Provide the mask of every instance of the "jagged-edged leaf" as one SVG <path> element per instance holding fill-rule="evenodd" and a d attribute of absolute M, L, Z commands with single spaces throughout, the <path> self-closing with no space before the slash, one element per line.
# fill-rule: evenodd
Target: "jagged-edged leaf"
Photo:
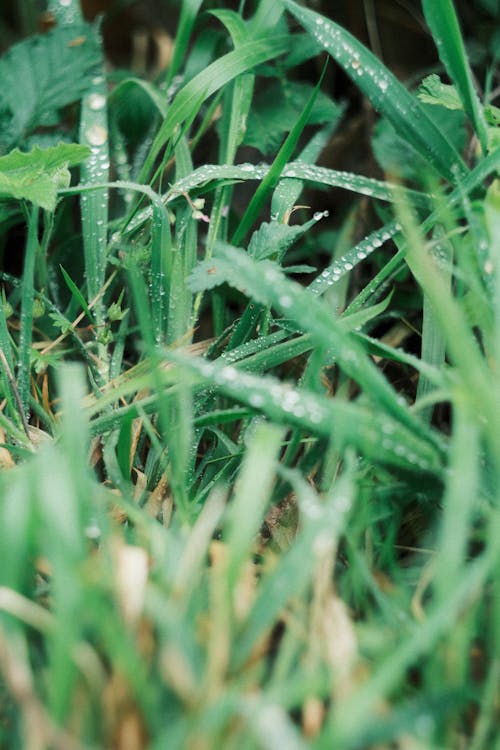
<path fill-rule="evenodd" d="M 34 36 L 10 48 L 0 60 L 0 79 L 2 83 L 0 94 L 0 149 L 4 151 L 19 143 L 27 133 L 39 125 L 51 125 L 56 123 L 58 110 L 67 105 L 80 99 L 87 88 L 95 67 L 99 60 L 99 46 L 96 31 L 90 23 L 67 27 L 58 27 L 46 34 Z"/>
<path fill-rule="evenodd" d="M 44 149 L 36 147 L 28 153 L 22 152 L 16 149 L 7 155 L 0 158 L 0 198 L 13 198 L 19 200 L 27 200 L 49 211 L 55 210 L 58 189 L 68 187 L 70 180 L 69 167 L 78 164 L 90 155 L 90 149 L 85 145 L 61 143 L 57 146 Z"/>
<path fill-rule="evenodd" d="M 437 74 L 431 74 L 423 79 L 418 90 L 418 98 L 424 103 L 443 106 L 450 110 L 463 109 L 462 103 L 454 85 L 444 84 Z"/>

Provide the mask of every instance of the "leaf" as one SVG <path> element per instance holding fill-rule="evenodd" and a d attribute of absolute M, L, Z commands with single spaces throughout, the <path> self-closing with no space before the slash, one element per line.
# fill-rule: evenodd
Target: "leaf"
<path fill-rule="evenodd" d="M 304 83 L 273 80 L 256 96 L 248 118 L 247 128 L 244 141 L 245 145 L 253 146 L 266 155 L 276 153 L 284 137 L 306 106 L 315 87 Z M 343 110 L 323 92 L 319 91 L 310 112 L 308 124 L 319 124 L 338 121 Z"/>
<path fill-rule="evenodd" d="M 14 198 L 18 200 L 27 200 L 51 212 L 55 209 L 58 190 L 69 186 L 70 180 L 69 167 L 78 164 L 90 155 L 90 149 L 84 145 L 60 143 L 59 145 L 45 149 L 35 148 L 27 154 L 16 149 L 7 155 L 0 158 L 0 198 Z"/>
<path fill-rule="evenodd" d="M 418 93 L 418 97 L 422 102 L 433 105 L 440 105 L 451 110 L 462 110 L 463 106 L 455 86 L 446 84 L 443 84 L 439 76 L 435 74 L 431 74 L 423 79 L 420 85 Z"/>
<path fill-rule="evenodd" d="M 353 36 L 340 26 L 321 15 L 300 6 L 292 0 L 281 0 L 285 6 L 322 46 L 326 49 L 371 102 L 375 108 L 389 120 L 399 135 L 417 150 L 420 155 L 443 176 L 453 182 L 467 174 L 467 169 L 460 156 L 424 111 L 418 101 L 376 57 Z"/>
<path fill-rule="evenodd" d="M 0 94 L 0 149 L 5 151 L 21 141 L 26 134 L 40 125 L 52 125 L 58 122 L 58 110 L 67 105 L 80 99 L 89 85 L 95 65 L 99 62 L 99 48 L 96 31 L 90 23 L 68 27 L 59 27 L 43 35 L 34 36 L 10 48 L 0 60 L 0 79 L 2 83 Z"/>
<path fill-rule="evenodd" d="M 184 370 L 213 385 L 229 396 L 265 413 L 270 419 L 286 424 L 293 424 L 328 438 L 333 438 L 341 449 L 351 446 L 355 447 L 360 453 L 381 464 L 397 466 L 410 471 L 427 470 L 441 474 L 441 461 L 438 451 L 429 443 L 389 416 L 374 411 L 367 406 L 296 389 L 289 384 L 282 384 L 276 378 L 268 376 L 258 377 L 231 366 L 183 355 L 176 351 L 169 350 L 168 356 Z"/>

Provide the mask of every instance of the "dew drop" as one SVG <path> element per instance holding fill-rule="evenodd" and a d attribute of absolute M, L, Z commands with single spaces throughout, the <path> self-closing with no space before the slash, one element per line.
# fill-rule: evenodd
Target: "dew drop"
<path fill-rule="evenodd" d="M 108 138 L 108 134 L 107 130 L 103 127 L 98 125 L 92 125 L 86 132 L 86 136 L 88 143 L 94 146 L 99 146 L 105 144 Z"/>
<path fill-rule="evenodd" d="M 106 103 L 106 97 L 101 94 L 93 93 L 88 98 L 88 105 L 91 110 L 96 111 L 101 110 L 105 107 Z"/>

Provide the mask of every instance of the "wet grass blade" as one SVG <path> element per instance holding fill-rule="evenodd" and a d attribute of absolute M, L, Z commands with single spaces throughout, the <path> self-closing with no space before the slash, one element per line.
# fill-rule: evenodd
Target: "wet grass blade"
<path fill-rule="evenodd" d="M 36 256 L 39 249 L 38 237 L 39 217 L 39 211 L 38 207 L 32 207 L 27 218 L 27 237 L 23 273 L 21 308 L 21 323 L 19 345 L 17 377 L 17 384 L 20 400 L 26 416 L 29 410 L 31 364 L 31 355 L 34 295 L 34 280 Z"/>
<path fill-rule="evenodd" d="M 452 0 L 440 0 L 436 2 L 432 0 L 423 0 L 422 4 L 425 16 L 441 59 L 447 71 L 455 85 L 466 112 L 478 136 L 484 155 L 486 155 L 488 148 L 487 126 L 482 108 L 473 82 L 473 78 L 455 9 Z"/>
<path fill-rule="evenodd" d="M 444 177 L 453 182 L 467 174 L 467 170 L 460 156 L 425 112 L 419 102 L 371 52 L 347 31 L 332 21 L 317 13 L 301 6 L 291 0 L 281 0 L 285 6 L 324 49 L 328 51 L 371 102 L 375 108 L 390 121 L 397 133 L 416 149 L 421 156 Z"/>
<path fill-rule="evenodd" d="M 147 182 L 151 174 L 156 159 L 162 149 L 172 137 L 177 127 L 181 125 L 186 120 L 194 117 L 200 104 L 221 88 L 243 73 L 264 62 L 274 59 L 289 50 L 290 38 L 281 36 L 273 39 L 264 39 L 246 42 L 237 49 L 221 57 L 196 76 L 180 90 L 168 110 L 167 115 L 158 132 L 140 174 L 140 182 Z"/>

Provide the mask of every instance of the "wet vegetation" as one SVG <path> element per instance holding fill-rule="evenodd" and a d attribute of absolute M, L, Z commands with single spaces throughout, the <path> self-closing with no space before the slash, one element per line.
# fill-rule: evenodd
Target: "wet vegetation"
<path fill-rule="evenodd" d="M 169 748 L 196 750 L 499 750 L 500 615 L 498 591 L 500 514 L 500 122 L 497 0 L 337 3 L 285 0 L 155 3 L 17 0 L 1 9 L 0 106 L 0 748 L 4 750 L 162 750 Z"/>

